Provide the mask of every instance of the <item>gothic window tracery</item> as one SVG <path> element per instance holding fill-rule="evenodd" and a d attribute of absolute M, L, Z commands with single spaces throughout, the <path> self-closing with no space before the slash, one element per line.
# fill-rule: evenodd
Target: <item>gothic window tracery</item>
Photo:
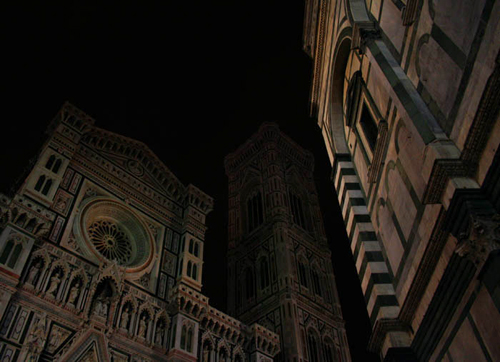
<path fill-rule="evenodd" d="M 307 288 L 308 288 L 307 271 L 307 267 L 305 263 L 302 259 L 299 259 L 298 263 L 299 283 L 303 286 Z"/>
<path fill-rule="evenodd" d="M 333 343 L 330 338 L 326 337 L 323 341 L 322 347 L 322 351 L 324 356 L 324 361 L 327 362 L 336 362 L 337 360 L 335 356 L 335 350 L 333 346 Z"/>
<path fill-rule="evenodd" d="M 259 191 L 248 197 L 247 202 L 247 218 L 248 232 L 252 231 L 263 223 L 263 212 L 262 197 L 260 191 Z"/>
<path fill-rule="evenodd" d="M 294 223 L 304 229 L 309 231 L 309 224 L 307 221 L 305 211 L 303 205 L 302 199 L 293 191 L 289 191 L 289 197 L 291 210 Z"/>
<path fill-rule="evenodd" d="M 319 274 L 316 267 L 313 267 L 311 270 L 312 280 L 312 284 L 314 293 L 320 296 L 324 295 L 322 293 L 320 278 Z"/>
<path fill-rule="evenodd" d="M 307 345 L 308 343 L 309 361 L 312 362 L 319 362 L 318 345 L 318 340 L 316 332 L 312 329 L 312 328 L 308 330 L 307 339 L 308 337 Z"/>
<path fill-rule="evenodd" d="M 261 257 L 259 263 L 260 282 L 260 286 L 262 290 L 269 286 L 270 282 L 269 277 L 269 266 L 268 261 L 266 257 Z"/>

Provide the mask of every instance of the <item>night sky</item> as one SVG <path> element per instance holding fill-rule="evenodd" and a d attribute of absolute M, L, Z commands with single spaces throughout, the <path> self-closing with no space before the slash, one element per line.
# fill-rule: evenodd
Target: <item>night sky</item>
<path fill-rule="evenodd" d="M 207 219 L 208 229 L 205 242 L 204 291 L 212 305 L 224 311 L 226 294 L 225 275 L 227 188 L 223 159 L 253 134 L 264 121 L 278 122 L 281 130 L 315 155 L 316 165 L 315 175 L 327 232 L 333 253 L 333 262 L 353 359 L 366 362 L 374 357 L 364 351 L 370 328 L 365 306 L 332 184 L 329 180 L 331 171 L 319 128 L 308 112 L 312 62 L 302 50 L 303 1 L 163 1 L 161 5 L 152 5 L 147 2 L 80 2 L 68 0 L 59 2 L 4 2 L 0 7 L 0 35 L 2 54 L 1 96 L 0 191 L 7 193 L 44 142 L 44 131 L 66 99 L 94 118 L 97 126 L 144 142 L 185 185 L 192 183 L 216 199 L 215 209 Z"/>

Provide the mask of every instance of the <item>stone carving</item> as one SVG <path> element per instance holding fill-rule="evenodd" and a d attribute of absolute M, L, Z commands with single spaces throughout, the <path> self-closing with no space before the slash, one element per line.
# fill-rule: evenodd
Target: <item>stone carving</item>
<path fill-rule="evenodd" d="M 471 226 L 468 235 L 464 233 L 460 235 L 455 252 L 462 257 L 465 257 L 472 261 L 477 267 L 484 263 L 491 252 L 500 248 L 500 214 L 496 214 L 492 216 L 485 216 L 481 215 L 475 216 L 471 216 Z"/>
<path fill-rule="evenodd" d="M 47 334 L 47 319 L 45 313 L 38 321 L 36 321 L 32 327 L 31 331 L 27 338 L 25 345 L 26 350 L 23 361 L 37 361 L 39 356 L 43 349 L 46 342 Z"/>
<path fill-rule="evenodd" d="M 120 324 L 120 328 L 126 329 L 129 319 L 129 309 L 125 307 L 122 313 Z"/>
<path fill-rule="evenodd" d="M 158 324 L 156 329 L 155 336 L 155 342 L 157 345 L 161 345 L 162 343 L 164 331 L 163 326 L 160 324 Z"/>
<path fill-rule="evenodd" d="M 50 283 L 49 287 L 47 291 L 47 295 L 54 297 L 56 297 L 58 287 L 61 281 L 62 276 L 63 276 L 61 272 L 55 272 L 51 279 L 50 278 Z"/>
<path fill-rule="evenodd" d="M 53 327 L 54 330 L 50 337 L 49 342 L 49 346 L 48 346 L 50 350 L 55 350 L 60 344 L 62 340 L 63 335 L 62 334 L 61 329 Z"/>
<path fill-rule="evenodd" d="M 139 326 L 138 336 L 144 338 L 145 338 L 146 326 L 145 316 L 143 315 L 140 321 Z"/>
<path fill-rule="evenodd" d="M 26 281 L 27 284 L 34 286 L 36 278 L 41 270 L 42 264 L 41 260 L 37 260 L 32 266 L 30 270 L 27 278 Z"/>
<path fill-rule="evenodd" d="M 69 305 L 74 306 L 75 306 L 75 302 L 78 295 L 80 291 L 80 284 L 78 281 L 71 289 L 69 294 L 68 303 Z"/>

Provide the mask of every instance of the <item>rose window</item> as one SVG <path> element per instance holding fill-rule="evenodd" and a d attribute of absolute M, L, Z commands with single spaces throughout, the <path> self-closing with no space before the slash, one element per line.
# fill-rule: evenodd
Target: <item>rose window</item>
<path fill-rule="evenodd" d="M 132 256 L 132 245 L 127 235 L 114 223 L 110 221 L 98 220 L 91 225 L 88 230 L 89 236 L 93 244 L 99 253 L 108 259 L 117 261 L 121 265 L 125 265 L 129 263 Z"/>
<path fill-rule="evenodd" d="M 154 239 L 150 232 L 147 223 L 127 205 L 117 200 L 106 199 L 101 197 L 93 197 L 83 202 L 74 227 L 75 237 L 85 256 L 97 262 L 113 261 L 119 265 L 126 268 L 127 273 L 139 273 L 148 268 L 155 256 L 155 248 Z"/>

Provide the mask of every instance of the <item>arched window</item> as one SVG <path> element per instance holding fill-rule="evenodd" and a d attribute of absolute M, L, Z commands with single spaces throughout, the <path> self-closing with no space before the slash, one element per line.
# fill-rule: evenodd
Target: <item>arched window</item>
<path fill-rule="evenodd" d="M 43 175 L 41 175 L 38 180 L 36 184 L 34 189 L 36 190 L 34 191 L 40 191 L 45 181 L 46 177 Z"/>
<path fill-rule="evenodd" d="M 28 223 L 26 226 L 26 230 L 30 232 L 32 232 L 34 229 L 36 225 L 36 219 L 34 218 L 32 218 Z"/>
<path fill-rule="evenodd" d="M 308 287 L 307 278 L 307 273 L 305 264 L 301 261 L 299 259 L 298 265 L 299 279 L 299 283 L 303 286 L 307 288 Z"/>
<path fill-rule="evenodd" d="M 250 298 L 254 297 L 254 277 L 251 268 L 247 268 L 246 272 L 245 273 L 245 283 L 246 299 L 250 299 Z"/>
<path fill-rule="evenodd" d="M 255 194 L 247 199 L 247 218 L 248 232 L 250 232 L 263 223 L 263 216 L 262 199 L 260 191 Z"/>
<path fill-rule="evenodd" d="M 187 332 L 187 346 L 186 350 L 189 352 L 192 352 L 192 346 L 193 332 L 192 327 L 190 327 Z"/>
<path fill-rule="evenodd" d="M 0 257 L 0 264 L 5 264 L 6 261 L 12 250 L 14 246 L 14 242 L 11 240 L 9 240 L 6 244 L 2 253 Z"/>
<path fill-rule="evenodd" d="M 321 289 L 320 278 L 317 271 L 313 268 L 311 271 L 312 276 L 312 280 L 313 290 L 315 294 L 322 296 Z"/>
<path fill-rule="evenodd" d="M 221 362 L 226 362 L 227 356 L 227 352 L 225 348 L 223 347 L 221 347 L 219 351 L 219 357 L 218 361 Z"/>
<path fill-rule="evenodd" d="M 312 330 L 308 330 L 308 343 L 309 361 L 312 362 L 317 362 L 319 361 L 318 350 L 318 341 L 315 334 Z"/>
<path fill-rule="evenodd" d="M 192 278 L 195 280 L 197 280 L 197 264 L 193 264 L 192 273 Z"/>
<path fill-rule="evenodd" d="M 53 168 L 52 171 L 57 174 L 62 164 L 62 160 L 61 159 L 57 159 Z"/>
<path fill-rule="evenodd" d="M 55 155 L 51 155 L 48 160 L 45 166 L 45 168 L 49 169 L 50 170 L 51 170 L 53 165 L 55 161 Z"/>
<path fill-rule="evenodd" d="M 336 361 L 335 352 L 333 345 L 333 343 L 329 338 L 325 338 L 323 342 L 322 350 L 323 348 L 324 361 L 327 362 L 334 362 Z"/>
<path fill-rule="evenodd" d="M 290 191 L 289 194 L 290 205 L 292 213 L 294 223 L 303 228 L 304 229 L 309 231 L 309 224 L 306 219 L 303 205 L 302 200 L 301 198 L 294 193 Z"/>
<path fill-rule="evenodd" d="M 15 266 L 22 250 L 22 244 L 17 244 L 14 248 L 14 250 L 10 258 L 8 263 L 8 267 L 13 269 Z"/>
<path fill-rule="evenodd" d="M 261 289 L 263 289 L 269 286 L 269 267 L 267 258 L 263 257 L 260 260 L 260 285 Z"/>
<path fill-rule="evenodd" d="M 212 356 L 211 357 L 212 351 L 212 347 L 210 342 L 207 338 L 203 343 L 203 362 L 211 362 Z"/>
<path fill-rule="evenodd" d="M 48 195 L 49 192 L 52 185 L 52 180 L 50 179 L 48 180 L 47 180 L 42 191 L 43 196 L 44 195 Z"/>
<path fill-rule="evenodd" d="M 199 244 L 197 241 L 194 246 L 194 254 L 197 258 L 199 255 Z"/>
<path fill-rule="evenodd" d="M 186 350 L 186 344 L 187 330 L 186 325 L 183 325 L 181 331 L 181 349 Z"/>
<path fill-rule="evenodd" d="M 188 261 L 187 266 L 187 276 L 191 277 L 192 275 L 192 262 L 190 261 Z"/>
<path fill-rule="evenodd" d="M 194 242 L 192 238 L 189 242 L 189 253 L 192 254 L 194 253 Z"/>

